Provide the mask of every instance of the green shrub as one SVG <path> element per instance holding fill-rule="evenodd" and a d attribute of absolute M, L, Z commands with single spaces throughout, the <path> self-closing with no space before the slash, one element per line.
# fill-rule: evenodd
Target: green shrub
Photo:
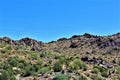
<path fill-rule="evenodd" d="M 12 70 L 8 69 L 9 70 L 4 70 L 0 76 L 0 80 L 16 80 L 15 76 L 14 75 Z"/>
<path fill-rule="evenodd" d="M 31 67 L 32 71 L 37 72 L 39 71 L 41 67 L 39 65 L 35 64 L 33 66 L 32 64 L 32 69 Z"/>
<path fill-rule="evenodd" d="M 26 69 L 24 68 L 28 65 L 25 60 L 19 59 L 18 62 L 19 63 L 17 67 L 22 69 Z"/>
<path fill-rule="evenodd" d="M 54 75 L 56 76 L 52 79 L 55 80 L 68 80 L 68 76 L 67 78 L 66 76 L 61 74 L 62 75 Z"/>
<path fill-rule="evenodd" d="M 15 51 L 16 50 L 22 49 L 22 46 L 19 46 L 19 45 L 15 47 Z"/>
<path fill-rule="evenodd" d="M 2 74 L 1 76 L 0 74 L 0 80 L 9 80 L 10 79 L 10 75 L 9 75 L 8 71 L 4 71 Z"/>
<path fill-rule="evenodd" d="M 80 80 L 87 80 L 87 78 L 83 76 L 82 77 L 81 75 Z"/>
<path fill-rule="evenodd" d="M 104 77 L 108 77 L 109 76 L 108 71 L 107 69 L 105 70 L 102 72 L 101 71 L 101 76 Z"/>
<path fill-rule="evenodd" d="M 29 70 L 23 70 L 21 74 L 21 76 L 25 77 L 33 75 L 31 74 L 33 73 Z"/>
<path fill-rule="evenodd" d="M 92 71 L 92 73 L 97 74 L 99 73 L 99 70 L 96 68 L 95 67 Z"/>
<path fill-rule="evenodd" d="M 3 69 L 5 70 L 10 69 L 12 70 L 12 66 L 10 64 L 6 63 L 3 65 Z"/>
<path fill-rule="evenodd" d="M 12 50 L 12 47 L 9 45 L 5 47 L 5 50 Z"/>
<path fill-rule="evenodd" d="M 13 67 L 17 67 L 19 63 L 18 62 L 18 57 L 9 57 L 8 59 L 8 63 Z"/>
<path fill-rule="evenodd" d="M 45 53 L 39 53 L 40 58 L 41 57 L 45 57 L 46 56 Z"/>
<path fill-rule="evenodd" d="M 0 48 L 3 48 L 4 46 L 4 45 L 0 43 Z"/>
<path fill-rule="evenodd" d="M 65 56 L 61 56 L 60 58 L 60 62 L 63 64 L 64 63 L 66 63 L 66 59 Z"/>
<path fill-rule="evenodd" d="M 44 74 L 49 71 L 50 71 L 48 67 L 44 67 L 40 69 L 39 72 L 40 74 Z"/>
<path fill-rule="evenodd" d="M 116 73 L 119 74 L 120 74 L 120 67 L 117 67 L 116 69 Z"/>
<path fill-rule="evenodd" d="M 112 80 L 119 80 L 116 78 L 112 78 Z"/>
<path fill-rule="evenodd" d="M 105 69 L 100 66 L 94 66 L 94 68 L 96 68 L 101 72 L 105 71 L 103 70 Z"/>
<path fill-rule="evenodd" d="M 33 67 L 29 64 L 27 64 L 23 70 L 21 72 L 21 76 L 25 77 L 30 76 L 34 74 L 33 70 L 30 68 Z"/>
<path fill-rule="evenodd" d="M 41 59 L 38 59 L 37 61 L 37 65 L 42 66 L 43 62 Z"/>
<path fill-rule="evenodd" d="M 87 66 L 84 64 L 82 64 L 82 68 L 84 72 L 85 71 L 87 70 Z"/>
<path fill-rule="evenodd" d="M 59 61 L 55 63 L 53 69 L 55 72 L 60 72 L 62 69 L 62 65 L 60 61 Z"/>
<path fill-rule="evenodd" d="M 31 52 L 31 59 L 33 60 L 37 60 L 38 57 L 39 59 L 39 53 L 35 52 Z"/>
<path fill-rule="evenodd" d="M 73 61 L 73 65 L 71 66 L 73 66 L 75 70 L 82 69 L 85 71 L 87 70 L 87 66 L 79 59 L 74 59 Z"/>

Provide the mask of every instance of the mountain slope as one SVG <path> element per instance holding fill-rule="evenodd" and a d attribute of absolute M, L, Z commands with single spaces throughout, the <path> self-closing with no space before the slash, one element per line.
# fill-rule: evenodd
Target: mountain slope
<path fill-rule="evenodd" d="M 85 80 L 81 78 L 83 78 L 94 80 L 100 80 L 105 79 L 112 80 L 113 78 L 120 79 L 120 33 L 115 34 L 107 36 L 96 36 L 86 33 L 83 35 L 75 35 L 70 38 L 61 38 L 56 41 L 52 41 L 48 43 L 46 43 L 29 38 L 24 38 L 20 40 L 15 41 L 7 37 L 0 38 L 0 56 L 1 54 L 0 61 L 1 61 L 0 66 L 1 64 L 0 70 L 2 77 L 0 75 L 0 78 L 4 78 L 4 80 L 8 80 L 9 79 L 5 79 L 3 74 L 8 75 L 8 76 L 12 75 L 17 78 L 25 79 L 32 78 L 30 79 L 36 78 L 39 80 L 52 80 L 50 79 L 60 80 L 55 78 L 58 77 L 56 78 L 63 77 L 64 75 L 65 80 L 72 79 L 76 79 Z M 14 73 L 12 73 L 8 71 L 12 71 Z"/>

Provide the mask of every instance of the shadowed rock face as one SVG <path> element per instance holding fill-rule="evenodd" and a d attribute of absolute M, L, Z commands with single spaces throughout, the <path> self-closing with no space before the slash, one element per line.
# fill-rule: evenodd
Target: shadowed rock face
<path fill-rule="evenodd" d="M 13 40 L 7 37 L 2 37 L 4 38 L 0 38 L 0 43 L 6 45 L 12 45 L 14 47 L 15 46 L 19 46 L 17 45 L 25 47 L 29 46 L 31 49 L 31 50 L 36 51 L 41 51 L 41 47 L 43 46 L 43 43 L 30 38 L 24 38 L 20 40 L 16 41 Z"/>
<path fill-rule="evenodd" d="M 11 45 L 15 45 L 15 41 L 7 37 L 2 37 L 4 38 L 0 38 L 0 43 L 7 45 L 7 44 Z"/>
<path fill-rule="evenodd" d="M 42 46 L 43 46 L 42 42 L 40 42 L 30 38 L 24 38 L 20 40 L 19 39 L 18 43 L 24 46 L 30 46 L 31 48 L 31 50 L 36 51 L 40 51 Z"/>
<path fill-rule="evenodd" d="M 72 42 L 74 43 L 71 43 L 70 48 L 76 48 L 80 45 L 76 42 Z"/>
<path fill-rule="evenodd" d="M 42 42 L 39 42 L 33 39 L 29 38 L 24 38 L 20 40 L 19 39 L 19 43 L 23 43 L 23 45 L 28 45 L 29 46 L 37 44 L 35 45 L 41 45 Z"/>

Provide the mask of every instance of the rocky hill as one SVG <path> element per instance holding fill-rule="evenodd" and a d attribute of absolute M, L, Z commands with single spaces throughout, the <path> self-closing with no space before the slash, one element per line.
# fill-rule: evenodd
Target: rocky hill
<path fill-rule="evenodd" d="M 24 38 L 20 40 L 15 41 L 7 37 L 0 38 L 0 56 L 1 54 L 0 61 L 1 61 L 0 66 L 1 64 L 0 70 L 1 74 L 0 75 L 0 80 L 12 80 L 16 79 L 19 80 L 18 78 L 25 80 L 33 80 L 33 78 L 37 80 L 105 80 L 103 79 L 112 80 L 120 80 L 120 33 L 115 34 L 107 36 L 97 36 L 86 33 L 83 35 L 75 35 L 70 38 L 61 38 L 56 41 L 52 41 L 48 43 L 46 43 L 29 38 Z M 4 61 L 6 64 L 3 65 Z M 5 77 L 7 74 L 8 78 Z M 9 76 L 13 76 L 12 78 Z M 7 79 L 10 78 L 12 79 Z"/>

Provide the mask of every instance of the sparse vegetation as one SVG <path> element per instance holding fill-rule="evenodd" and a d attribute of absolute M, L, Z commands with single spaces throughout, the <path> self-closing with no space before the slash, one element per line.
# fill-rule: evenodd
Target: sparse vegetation
<path fill-rule="evenodd" d="M 47 79 L 54 80 L 71 80 L 69 79 L 78 80 L 90 80 L 88 79 L 97 80 L 101 80 L 108 79 L 115 80 L 119 80 L 120 68 L 119 64 L 120 62 L 120 42 L 119 38 L 120 34 L 113 35 L 108 37 L 101 37 L 95 36 L 88 34 L 86 34 L 82 36 L 73 36 L 72 38 L 68 39 L 61 39 L 57 41 L 49 43 L 44 43 L 33 40 L 29 38 L 22 39 L 18 41 L 13 41 L 9 39 L 7 42 L 1 39 L 0 40 L 0 80 L 16 80 L 16 78 L 20 78 L 20 80 L 30 77 L 31 77 L 31 80 Z"/>

